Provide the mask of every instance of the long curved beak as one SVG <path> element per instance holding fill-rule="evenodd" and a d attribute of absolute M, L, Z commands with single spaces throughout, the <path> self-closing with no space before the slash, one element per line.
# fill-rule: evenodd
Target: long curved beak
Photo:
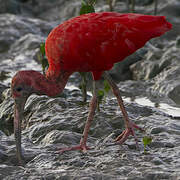
<path fill-rule="evenodd" d="M 23 117 L 24 108 L 26 100 L 27 99 L 21 99 L 21 101 L 19 101 L 15 99 L 14 114 L 14 133 L 16 144 L 16 154 L 18 161 L 19 165 L 23 166 L 25 163 L 24 158 L 22 154 L 21 143 L 21 124 Z"/>

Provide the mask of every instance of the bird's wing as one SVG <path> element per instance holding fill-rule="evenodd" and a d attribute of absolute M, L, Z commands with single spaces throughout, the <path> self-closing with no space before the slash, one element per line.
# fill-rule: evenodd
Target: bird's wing
<path fill-rule="evenodd" d="M 47 54 L 49 57 L 49 59 L 54 58 L 56 59 L 51 61 L 50 63 L 57 67 L 57 64 L 63 68 L 67 70 L 78 71 L 102 71 L 111 69 L 114 63 L 118 62 L 122 60 L 143 46 L 150 39 L 154 37 L 159 36 L 165 32 L 169 29 L 164 17 L 149 16 L 137 14 L 123 14 L 106 12 L 104 13 L 93 13 L 79 16 L 75 18 L 69 20 L 60 25 L 51 32 L 46 43 Z"/>
<path fill-rule="evenodd" d="M 82 69 L 82 70 L 87 71 L 90 69 L 99 70 L 108 70 L 112 67 L 114 63 L 122 60 L 143 46 L 151 37 L 149 34 L 149 32 L 144 29 L 142 29 L 143 25 L 137 26 L 135 24 L 141 23 L 141 19 L 144 15 L 140 15 L 128 14 L 122 15 L 118 13 L 109 13 L 96 13 L 84 16 L 79 16 L 78 18 L 70 20 L 65 27 L 63 37 L 64 41 L 65 40 L 63 48 L 64 52 L 64 56 L 68 61 L 68 67 L 72 66 L 72 70 L 76 68 L 76 65 Z"/>
<path fill-rule="evenodd" d="M 76 66 L 80 67 L 82 71 L 95 70 L 108 70 L 112 67 L 115 60 L 119 58 L 119 60 L 123 59 L 129 53 L 133 51 L 134 53 L 135 48 L 133 43 L 128 42 L 127 37 L 127 33 L 128 29 L 125 25 L 121 24 L 117 18 L 111 15 L 107 14 L 107 17 L 105 13 L 103 14 L 92 14 L 94 15 L 93 19 L 92 17 L 82 18 L 77 19 L 72 22 L 67 22 L 70 23 L 66 25 L 64 32 L 63 37 L 66 41 L 64 42 L 63 49 L 64 58 L 68 59 L 67 64 L 68 67 L 72 66 L 72 69 L 76 69 L 75 65 Z"/>

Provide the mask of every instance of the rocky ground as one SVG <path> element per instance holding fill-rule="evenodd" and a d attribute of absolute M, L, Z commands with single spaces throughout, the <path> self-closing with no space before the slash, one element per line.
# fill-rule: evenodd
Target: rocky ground
<path fill-rule="evenodd" d="M 78 15 L 80 6 L 80 1 L 74 0 L 60 0 L 56 1 L 44 0 L 28 0 L 24 1 L 16 0 L 0 0 L 0 104 L 0 179 L 35 179 L 79 179 L 83 180 L 100 179 L 130 179 L 146 179 L 150 180 L 169 179 L 176 180 L 180 179 L 180 88 L 180 38 L 179 34 L 180 24 L 180 0 L 159 0 L 158 14 L 167 16 L 167 18 L 173 25 L 173 30 L 161 37 L 151 40 L 146 46 L 127 58 L 126 60 L 116 65 L 111 72 L 112 77 L 116 80 L 125 100 L 125 105 L 130 118 L 138 125 L 145 128 L 146 132 L 144 133 L 137 131 L 137 135 L 139 140 L 139 149 L 136 148 L 134 139 L 131 136 L 126 143 L 120 146 L 113 143 L 113 139 L 123 131 L 124 126 L 121 112 L 114 97 L 110 93 L 100 107 L 100 111 L 96 113 L 89 135 L 88 144 L 91 148 L 87 153 L 76 151 L 61 153 L 57 152 L 60 148 L 78 144 L 84 127 L 88 111 L 88 104 L 82 105 L 82 95 L 78 88 L 80 78 L 78 73 L 73 74 L 68 83 L 68 84 L 61 97 L 54 98 L 32 95 L 28 100 L 25 107 L 25 119 L 22 124 L 23 128 L 22 137 L 23 151 L 26 161 L 26 167 L 17 166 L 15 154 L 15 144 L 13 132 L 13 102 L 10 91 L 10 82 L 13 75 L 19 70 L 30 69 L 41 71 L 41 66 L 38 59 L 40 42 L 44 42 L 51 29 L 66 19 Z M 143 3 L 139 0 L 136 6 L 136 12 L 149 14 L 153 13 L 154 5 L 153 1 L 147 0 Z M 124 1 L 117 1 L 114 10 L 118 12 L 127 12 L 126 6 Z M 147 135 L 152 136 L 152 142 L 147 148 L 147 153 L 144 152 L 142 138 Z M 107 11 L 109 7 L 102 1 L 98 1 L 96 8 L 97 11 Z M 149 104 L 145 104 L 145 100 L 149 100 Z M 139 99 L 141 99 L 141 103 L 137 103 Z M 90 94 L 87 99 L 90 100 Z"/>

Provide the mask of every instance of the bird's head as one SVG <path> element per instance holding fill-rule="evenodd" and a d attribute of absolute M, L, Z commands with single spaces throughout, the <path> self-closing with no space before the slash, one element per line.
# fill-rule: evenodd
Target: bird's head
<path fill-rule="evenodd" d="M 27 98 L 33 93 L 32 78 L 32 75 L 34 74 L 32 74 L 28 71 L 19 71 L 13 78 L 11 83 L 11 87 L 12 97 L 14 98 L 15 102 L 19 103 L 24 101 L 28 99 Z"/>
<path fill-rule="evenodd" d="M 16 74 L 12 79 L 11 86 L 11 90 L 12 96 L 14 99 L 15 105 L 15 109 L 17 109 L 18 110 L 14 112 L 17 112 L 19 114 L 21 114 L 23 112 L 26 101 L 31 94 L 35 93 L 35 81 L 36 77 L 34 75 L 39 72 L 33 71 L 20 71 L 16 73 Z"/>
<path fill-rule="evenodd" d="M 35 92 L 34 87 L 34 83 L 35 83 L 34 79 L 36 78 L 33 76 L 39 72 L 31 71 L 19 71 L 13 78 L 11 84 L 11 88 L 12 96 L 14 99 L 15 106 L 14 107 L 14 131 L 16 143 L 17 156 L 19 164 L 23 166 L 24 162 L 21 150 L 21 122 L 23 118 L 24 107 L 26 102 L 26 101 L 31 94 Z"/>

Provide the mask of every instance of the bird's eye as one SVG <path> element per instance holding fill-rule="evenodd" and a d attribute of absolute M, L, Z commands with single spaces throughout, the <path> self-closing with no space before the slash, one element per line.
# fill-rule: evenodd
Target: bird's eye
<path fill-rule="evenodd" d="M 18 87 L 17 86 L 16 91 L 21 92 L 22 91 L 22 87 Z"/>

